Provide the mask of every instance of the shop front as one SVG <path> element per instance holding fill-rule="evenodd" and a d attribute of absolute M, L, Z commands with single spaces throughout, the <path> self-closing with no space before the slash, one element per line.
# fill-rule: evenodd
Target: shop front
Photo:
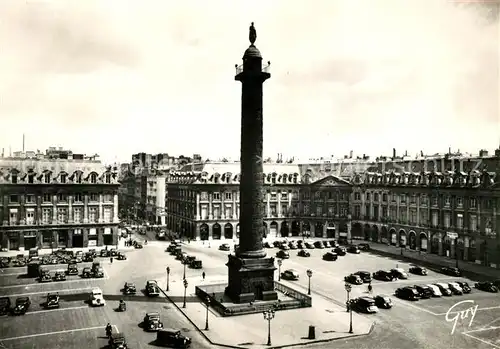
<path fill-rule="evenodd" d="M 57 240 L 59 248 L 68 247 L 68 230 L 59 230 L 58 233 L 58 240 Z"/>
<path fill-rule="evenodd" d="M 81 229 L 74 229 L 73 234 L 72 248 L 73 247 L 78 248 L 82 248 L 84 247 L 83 230 Z"/>
<path fill-rule="evenodd" d="M 8 249 L 11 250 L 19 250 L 20 246 L 20 233 L 18 232 L 8 232 Z"/>
<path fill-rule="evenodd" d="M 25 231 L 24 233 L 23 231 L 24 243 L 24 249 L 27 250 L 38 247 L 37 246 L 37 232 L 35 231 Z"/>
<path fill-rule="evenodd" d="M 106 227 L 105 229 L 104 227 L 103 238 L 103 244 L 106 245 L 114 245 L 112 230 L 110 227 Z"/>
<path fill-rule="evenodd" d="M 47 249 L 52 248 L 53 236 L 53 232 L 49 230 L 47 230 L 42 232 L 42 246 L 40 246 L 44 249 Z"/>
<path fill-rule="evenodd" d="M 97 229 L 95 228 L 91 228 L 89 229 L 88 238 L 88 247 L 94 247 L 98 246 L 98 240 Z"/>

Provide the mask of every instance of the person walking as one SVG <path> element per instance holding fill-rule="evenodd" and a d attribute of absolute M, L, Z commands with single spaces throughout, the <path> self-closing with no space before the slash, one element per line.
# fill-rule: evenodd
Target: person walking
<path fill-rule="evenodd" d="M 111 265 L 113 262 L 113 258 L 111 255 L 110 260 Z"/>
<path fill-rule="evenodd" d="M 203 280 L 205 280 L 206 275 L 204 271 L 203 270 L 202 275 Z"/>
<path fill-rule="evenodd" d="M 368 292 L 371 293 L 372 293 L 372 287 L 371 282 L 369 282 L 368 287 Z"/>

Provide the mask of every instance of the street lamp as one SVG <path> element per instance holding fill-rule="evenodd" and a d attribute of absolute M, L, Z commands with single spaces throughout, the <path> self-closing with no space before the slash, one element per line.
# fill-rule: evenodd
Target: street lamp
<path fill-rule="evenodd" d="M 457 237 L 455 239 L 455 252 L 456 266 L 457 270 L 459 268 L 458 253 L 458 234 Z"/>
<path fill-rule="evenodd" d="M 186 308 L 186 293 L 188 285 L 188 281 L 185 279 L 183 280 L 184 290 L 185 288 L 184 293 L 183 308 Z"/>
<path fill-rule="evenodd" d="M 209 297 L 207 295 L 206 300 L 206 319 L 205 330 L 209 331 L 209 325 L 208 321 L 209 311 L 210 302 L 211 302 Z"/>
<path fill-rule="evenodd" d="M 183 277 L 184 281 L 186 278 L 186 265 L 187 265 L 186 261 L 184 261 L 182 262 L 184 266 Z"/>
<path fill-rule="evenodd" d="M 347 310 L 350 314 L 350 320 L 349 333 L 353 334 L 352 323 L 352 308 L 350 305 L 350 293 L 352 289 L 351 285 L 347 283 L 345 284 L 345 288 L 347 292 L 347 300 L 346 304 L 347 306 Z"/>
<path fill-rule="evenodd" d="M 169 291 L 169 281 L 170 267 L 168 267 L 166 268 L 167 278 L 167 282 L 166 291 Z"/>
<path fill-rule="evenodd" d="M 268 321 L 268 340 L 267 345 L 270 346 L 271 344 L 271 321 L 274 317 L 275 316 L 275 312 L 273 309 L 269 309 L 269 310 L 263 312 L 264 319 Z"/>
<path fill-rule="evenodd" d="M 308 295 L 311 295 L 311 278 L 313 274 L 312 270 L 310 269 L 309 268 L 306 272 L 308 277 Z"/>
<path fill-rule="evenodd" d="M 278 259 L 277 261 L 278 267 L 278 281 L 281 281 L 281 271 L 282 261 L 283 263 L 282 259 Z"/>

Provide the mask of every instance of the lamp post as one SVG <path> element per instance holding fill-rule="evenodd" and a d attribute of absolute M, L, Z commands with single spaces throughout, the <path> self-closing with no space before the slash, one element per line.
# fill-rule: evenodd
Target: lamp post
<path fill-rule="evenodd" d="M 166 291 L 169 291 L 169 281 L 170 267 L 168 267 L 166 268 L 167 278 L 167 282 Z"/>
<path fill-rule="evenodd" d="M 347 303 L 346 301 L 347 306 L 347 310 L 350 314 L 350 320 L 349 333 L 353 334 L 352 321 L 352 308 L 350 305 L 350 293 L 352 289 L 351 285 L 346 283 L 345 286 L 345 288 L 347 292 Z"/>
<path fill-rule="evenodd" d="M 278 267 L 278 281 L 281 281 L 281 273 L 282 259 L 278 259 L 277 261 Z"/>
<path fill-rule="evenodd" d="M 268 338 L 267 345 L 270 346 L 271 344 L 271 321 L 274 317 L 275 316 L 275 312 L 273 309 L 269 309 L 269 310 L 263 312 L 264 319 L 268 321 Z"/>
<path fill-rule="evenodd" d="M 310 269 L 308 269 L 306 273 L 307 273 L 308 279 L 308 295 L 311 295 L 311 278 L 313 274 L 312 270 Z"/>
<path fill-rule="evenodd" d="M 209 325 L 208 320 L 209 312 L 210 300 L 210 299 L 207 295 L 206 300 L 206 317 L 205 330 L 209 331 Z"/>
<path fill-rule="evenodd" d="M 184 281 L 186 278 L 186 261 L 184 261 L 182 262 L 184 266 L 183 277 Z"/>
<path fill-rule="evenodd" d="M 185 279 L 183 280 L 184 290 L 185 288 L 184 292 L 183 307 L 184 308 L 186 308 L 186 293 L 188 285 L 188 281 Z"/>
<path fill-rule="evenodd" d="M 458 253 L 458 235 L 455 239 L 454 244 L 455 242 L 455 252 L 456 266 L 457 270 L 459 268 Z"/>

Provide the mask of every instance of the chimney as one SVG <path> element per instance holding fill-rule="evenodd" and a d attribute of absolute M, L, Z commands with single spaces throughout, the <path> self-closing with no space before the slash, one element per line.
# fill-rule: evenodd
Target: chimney
<path fill-rule="evenodd" d="M 451 154 L 451 147 L 449 147 L 448 154 Z"/>
<path fill-rule="evenodd" d="M 421 157 L 424 157 L 424 154 L 422 149 L 420 152 Z"/>
<path fill-rule="evenodd" d="M 392 156 L 394 160 L 396 157 L 396 150 L 397 149 L 393 148 L 393 156 Z"/>
<path fill-rule="evenodd" d="M 350 153 L 350 157 L 352 160 L 353 156 L 353 150 L 351 150 Z"/>
<path fill-rule="evenodd" d="M 408 156 L 407 150 L 405 150 L 405 155 L 403 156 Z"/>

